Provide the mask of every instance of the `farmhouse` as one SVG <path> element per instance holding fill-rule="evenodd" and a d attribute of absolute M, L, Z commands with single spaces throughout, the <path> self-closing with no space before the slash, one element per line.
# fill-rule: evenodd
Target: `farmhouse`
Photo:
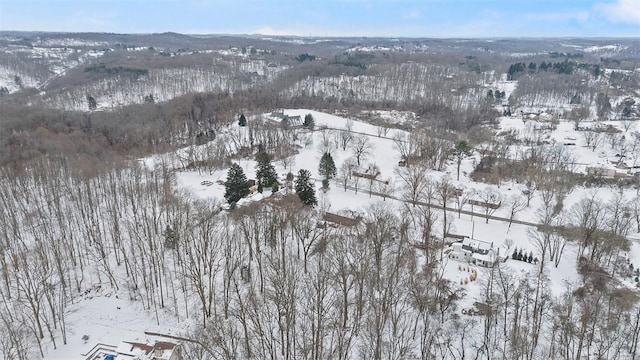
<path fill-rule="evenodd" d="M 280 121 L 281 124 L 284 125 L 291 127 L 302 127 L 304 124 L 302 117 L 299 115 L 287 115 L 282 112 L 273 112 L 272 111 L 271 116 L 274 120 Z"/>
<path fill-rule="evenodd" d="M 465 237 L 462 241 L 454 243 L 450 245 L 451 250 L 449 254 L 449 258 L 455 260 L 469 263 L 485 267 L 491 267 L 500 261 L 499 249 L 493 247 L 493 243 L 490 243 L 475 239 Z"/>

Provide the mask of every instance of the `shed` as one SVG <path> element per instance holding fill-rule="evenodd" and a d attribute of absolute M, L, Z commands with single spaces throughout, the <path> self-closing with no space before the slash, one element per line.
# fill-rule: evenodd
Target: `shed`
<path fill-rule="evenodd" d="M 332 213 L 326 212 L 324 216 L 324 220 L 328 222 L 334 223 L 334 224 L 343 226 L 352 227 L 357 225 L 360 223 L 361 219 L 360 217 L 352 218 Z"/>

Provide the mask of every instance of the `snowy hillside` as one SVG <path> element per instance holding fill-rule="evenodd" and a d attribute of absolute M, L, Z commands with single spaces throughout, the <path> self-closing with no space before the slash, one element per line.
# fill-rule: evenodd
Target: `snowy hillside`
<path fill-rule="evenodd" d="M 159 102 L 169 100 L 195 92 L 232 92 L 249 88 L 272 80 L 279 72 L 284 71 L 283 67 L 268 67 L 267 63 L 262 61 L 233 62 L 229 61 L 206 67 L 193 68 L 153 69 L 149 71 L 147 76 L 136 78 L 126 76 L 109 78 L 96 83 L 44 95 L 41 100 L 47 105 L 56 108 L 63 108 L 71 110 L 86 111 L 88 107 L 86 98 L 87 94 L 91 94 L 97 102 L 97 109 L 110 110 L 128 105 L 144 103 L 146 97 L 152 95 L 154 100 Z"/>
<path fill-rule="evenodd" d="M 424 99 L 438 103 L 442 102 L 451 104 L 454 109 L 463 108 L 478 101 L 485 96 L 485 91 L 466 87 L 470 84 L 480 84 L 480 78 L 465 73 L 465 78 L 459 79 L 460 73 L 458 69 L 435 64 L 406 63 L 397 66 L 389 67 L 373 67 L 369 70 L 377 75 L 349 76 L 345 75 L 334 77 L 309 77 L 299 82 L 284 92 L 284 96 L 294 96 L 302 94 L 325 99 L 331 98 L 342 100 L 378 102 L 393 101 L 399 104 Z"/>

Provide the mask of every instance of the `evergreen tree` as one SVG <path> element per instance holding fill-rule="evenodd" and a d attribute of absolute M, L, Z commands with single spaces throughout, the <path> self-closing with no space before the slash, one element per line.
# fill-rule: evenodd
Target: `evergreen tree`
<path fill-rule="evenodd" d="M 595 65 L 593 69 L 593 75 L 595 79 L 598 79 L 601 73 L 602 73 L 601 69 L 599 65 Z"/>
<path fill-rule="evenodd" d="M 581 104 L 582 102 L 581 96 L 578 94 L 574 94 L 571 99 L 570 102 L 570 104 Z"/>
<path fill-rule="evenodd" d="M 311 179 L 311 174 L 308 170 L 304 169 L 300 169 L 297 177 L 295 181 L 295 189 L 296 193 L 302 202 L 306 205 L 314 206 L 317 205 L 317 201 L 314 188 L 314 184 Z"/>
<path fill-rule="evenodd" d="M 472 154 L 472 149 L 468 143 L 464 139 L 456 141 L 452 150 L 452 153 L 455 158 L 457 162 L 457 180 L 459 180 L 459 176 L 461 163 L 463 158 Z"/>
<path fill-rule="evenodd" d="M 533 260 L 533 256 L 531 251 L 527 259 L 527 260 L 530 264 Z"/>
<path fill-rule="evenodd" d="M 247 122 L 246 118 L 244 114 L 241 114 L 239 118 L 238 124 L 242 127 L 246 126 Z"/>
<path fill-rule="evenodd" d="M 97 107 L 97 103 L 95 99 L 95 98 L 90 95 L 87 95 L 86 97 L 88 104 L 88 109 L 91 110 L 95 110 Z"/>
<path fill-rule="evenodd" d="M 225 183 L 225 192 L 224 196 L 228 203 L 234 203 L 249 194 L 249 185 L 245 174 L 243 170 L 237 163 L 233 163 L 230 168 L 228 172 L 227 179 Z"/>
<path fill-rule="evenodd" d="M 487 94 L 487 98 L 492 99 L 494 98 L 494 94 L 492 89 L 489 89 Z"/>
<path fill-rule="evenodd" d="M 305 115 L 303 126 L 303 127 L 308 129 L 313 130 L 315 125 L 315 121 L 313 118 L 312 114 L 308 113 L 310 114 Z"/>
<path fill-rule="evenodd" d="M 513 253 L 512 255 L 512 259 L 515 260 L 517 260 L 518 254 L 517 248 L 516 248 Z"/>
<path fill-rule="evenodd" d="M 524 72 L 526 68 L 526 64 L 524 63 L 517 63 L 510 65 L 510 66 L 507 73 L 507 79 L 510 80 L 514 80 L 517 73 Z"/>
<path fill-rule="evenodd" d="M 523 253 L 521 248 L 518 252 L 517 259 L 521 261 L 523 260 Z"/>
<path fill-rule="evenodd" d="M 266 187 L 272 187 L 274 183 L 277 183 L 277 174 L 275 169 L 271 162 L 269 155 L 264 151 L 260 151 L 256 156 L 257 165 L 256 166 L 256 176 L 258 184 L 258 191 L 261 192 Z"/>
<path fill-rule="evenodd" d="M 318 173 L 324 177 L 324 178 L 328 180 L 332 178 L 336 175 L 336 167 L 333 159 L 330 153 L 326 152 L 322 156 L 319 165 Z"/>
<path fill-rule="evenodd" d="M 539 68 L 542 71 L 547 71 L 547 70 L 549 66 L 548 64 L 543 61 L 540 65 Z"/>

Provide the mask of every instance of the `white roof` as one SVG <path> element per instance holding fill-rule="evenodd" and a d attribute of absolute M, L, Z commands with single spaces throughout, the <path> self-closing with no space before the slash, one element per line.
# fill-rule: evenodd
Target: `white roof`
<path fill-rule="evenodd" d="M 487 250 L 491 249 L 493 247 L 490 243 L 475 239 L 469 238 L 465 238 L 463 241 L 463 245 L 466 245 L 476 249 Z"/>

